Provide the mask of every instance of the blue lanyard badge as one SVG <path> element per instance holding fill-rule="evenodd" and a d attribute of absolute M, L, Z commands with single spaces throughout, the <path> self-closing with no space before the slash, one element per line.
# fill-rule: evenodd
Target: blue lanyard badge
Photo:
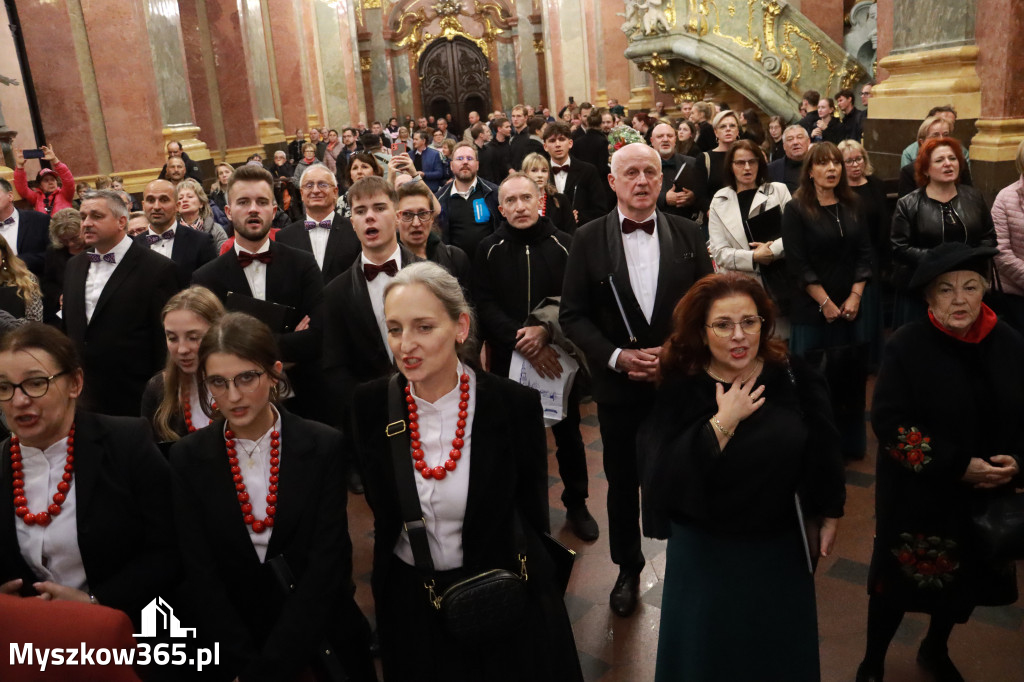
<path fill-rule="evenodd" d="M 478 198 L 473 201 L 473 209 L 475 221 L 479 224 L 489 222 L 491 217 L 489 209 L 484 198 Z"/>

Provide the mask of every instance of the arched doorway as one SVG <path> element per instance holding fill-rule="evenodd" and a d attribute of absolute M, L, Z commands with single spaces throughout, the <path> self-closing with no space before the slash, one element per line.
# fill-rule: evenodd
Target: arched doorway
<path fill-rule="evenodd" d="M 479 47 L 464 38 L 457 37 L 451 40 L 440 38 L 426 48 L 420 60 L 419 71 L 421 75 L 421 92 L 424 115 L 444 116 L 450 113 L 455 129 L 464 127 L 469 111 L 477 111 L 483 119 L 491 108 L 490 87 L 488 60 Z"/>

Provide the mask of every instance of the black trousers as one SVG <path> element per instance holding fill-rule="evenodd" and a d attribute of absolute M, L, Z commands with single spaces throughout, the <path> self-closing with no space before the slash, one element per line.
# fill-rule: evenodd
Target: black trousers
<path fill-rule="evenodd" d="M 626 404 L 598 404 L 598 415 L 603 445 L 603 465 L 608 483 L 607 510 L 609 522 L 609 540 L 612 561 L 623 569 L 639 572 L 645 564 L 641 548 L 640 509 L 640 493 L 636 446 L 636 438 L 639 427 L 650 411 L 651 405 L 649 399 Z"/>
<path fill-rule="evenodd" d="M 556 457 L 560 477 L 565 487 L 560 498 L 567 509 L 572 509 L 584 505 L 588 495 L 588 478 L 585 448 L 580 430 L 580 392 L 577 381 L 570 392 L 565 419 L 551 427 L 556 446 Z"/>

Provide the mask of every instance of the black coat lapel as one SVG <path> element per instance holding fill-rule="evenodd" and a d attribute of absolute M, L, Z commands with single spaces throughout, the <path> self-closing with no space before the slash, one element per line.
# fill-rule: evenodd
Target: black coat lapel
<path fill-rule="evenodd" d="M 606 218 L 606 246 L 610 264 L 610 274 L 614 280 L 614 286 L 621 300 L 622 306 L 633 330 L 634 336 L 638 335 L 641 329 L 648 324 L 641 309 L 631 284 L 628 266 L 622 241 L 622 235 L 617 211 L 613 210 Z"/>
<path fill-rule="evenodd" d="M 281 451 L 280 478 L 277 511 L 274 518 L 274 525 L 266 557 L 271 558 L 282 553 L 281 547 L 287 547 L 298 525 L 302 520 L 307 505 L 314 499 L 305 492 L 316 488 L 317 465 L 313 443 L 306 432 L 302 429 L 296 417 L 279 407 L 281 417 Z M 262 499 L 260 505 L 254 504 L 254 509 L 266 509 Z M 263 518 L 263 514 L 257 514 L 257 518 Z"/>
<path fill-rule="evenodd" d="M 72 484 L 76 489 L 76 515 L 79 526 L 87 527 L 93 490 L 106 464 L 107 455 L 103 440 L 107 432 L 96 419 L 86 412 L 78 411 L 75 418 L 75 440 L 76 458 Z"/>
<path fill-rule="evenodd" d="M 476 375 L 477 380 L 472 434 L 470 476 L 462 535 L 465 555 L 464 565 L 471 565 L 479 560 L 480 542 L 486 541 L 488 526 L 494 522 L 493 512 L 497 496 L 509 487 L 502 479 L 510 473 L 501 465 L 502 455 L 509 440 L 505 436 L 507 425 L 507 415 L 494 390 L 487 390 L 492 380 L 486 372 L 478 371 Z"/>
<path fill-rule="evenodd" d="M 673 275 L 673 268 L 677 266 L 676 262 L 681 254 L 676 254 L 679 238 L 674 232 L 663 213 L 659 210 L 656 215 L 660 253 L 659 258 L 659 270 L 654 305 L 652 311 L 652 321 L 657 318 L 670 288 L 669 284 Z M 671 305 L 674 307 L 675 301 Z"/>
<path fill-rule="evenodd" d="M 265 292 L 267 300 L 280 303 L 285 303 L 285 292 L 288 287 L 289 278 L 299 275 L 294 270 L 292 261 L 287 252 L 287 248 L 272 241 L 269 248 L 273 258 L 272 262 L 267 265 Z"/>
<path fill-rule="evenodd" d="M 232 292 L 243 294 L 252 297 L 252 292 L 243 269 L 239 263 L 235 250 L 232 248 L 227 253 L 222 256 L 223 260 L 220 266 L 223 268 L 224 280 L 226 286 L 225 293 Z"/>
<path fill-rule="evenodd" d="M 370 299 L 369 292 L 361 264 L 361 260 L 357 259 L 356 266 L 350 269 L 353 313 L 355 318 L 352 322 L 361 330 L 363 337 L 372 343 L 373 352 L 378 355 L 382 354 L 387 359 L 387 352 L 384 345 Z"/>
<path fill-rule="evenodd" d="M 244 522 L 225 448 L 223 437 L 225 422 L 222 418 L 214 422 L 208 427 L 199 431 L 200 437 L 193 447 L 193 461 L 195 469 L 192 480 L 196 495 L 208 509 L 211 522 L 220 525 L 223 530 L 213 530 L 210 537 L 225 538 L 234 546 L 230 553 L 234 556 L 248 556 L 247 561 L 259 564 L 259 559 L 248 532 L 248 527 Z M 250 500 L 255 516 L 261 519 L 265 517 L 265 500 Z"/>
<path fill-rule="evenodd" d="M 143 247 L 132 242 L 122 258 L 121 263 L 117 265 L 102 290 L 90 321 L 95 320 L 116 289 L 130 277 L 139 264 Z"/>

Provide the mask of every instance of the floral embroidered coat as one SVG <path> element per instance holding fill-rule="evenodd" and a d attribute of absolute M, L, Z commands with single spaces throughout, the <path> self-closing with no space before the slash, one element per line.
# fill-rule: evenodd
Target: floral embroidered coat
<path fill-rule="evenodd" d="M 998 454 L 1012 454 L 1024 471 L 1024 339 L 1001 321 L 977 344 L 954 339 L 923 319 L 900 328 L 886 345 L 872 404 L 872 424 L 879 442 L 876 490 L 876 535 L 868 586 L 869 593 L 893 597 L 906 611 L 946 612 L 963 623 L 976 605 L 1011 604 L 1017 597 L 1013 562 L 987 562 L 978 550 L 969 519 L 994 496 L 1010 494 L 1020 480 L 994 490 L 979 490 L 961 480 L 972 457 L 986 458 Z"/>

